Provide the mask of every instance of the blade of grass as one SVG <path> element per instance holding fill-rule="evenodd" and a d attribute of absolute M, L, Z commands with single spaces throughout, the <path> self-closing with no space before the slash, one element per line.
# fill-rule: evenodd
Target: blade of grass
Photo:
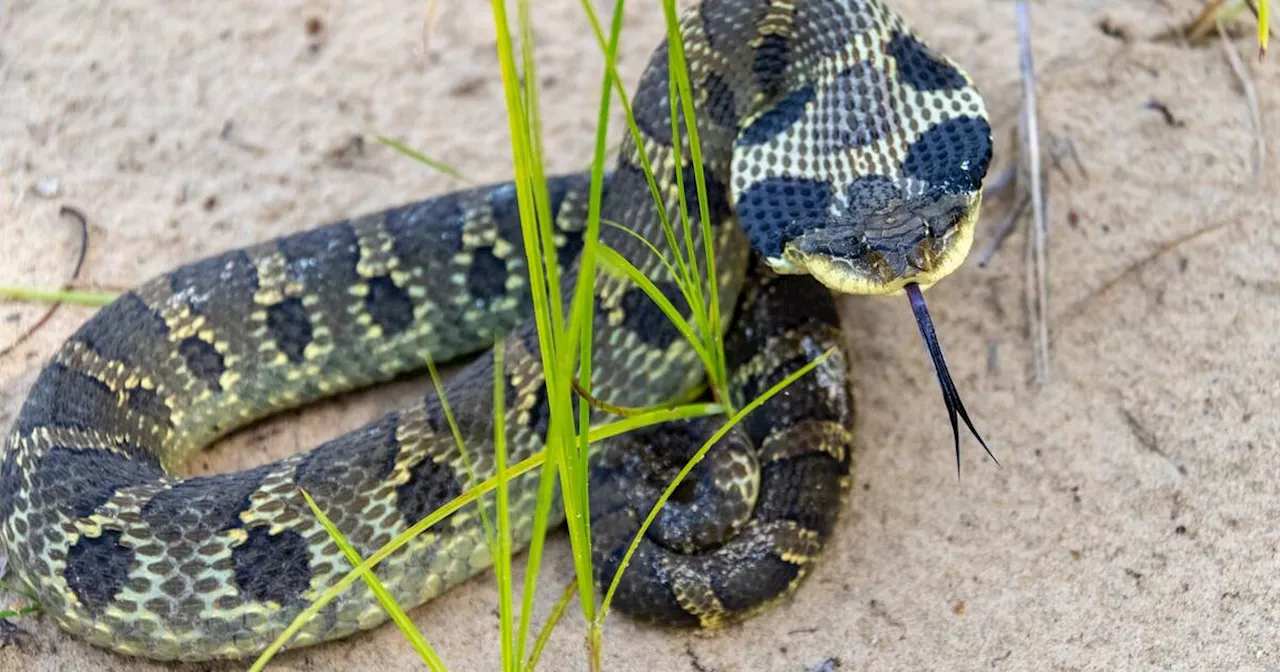
<path fill-rule="evenodd" d="M 0 287 L 0 299 L 46 303 L 64 303 L 94 307 L 100 307 L 108 305 L 120 295 L 114 293 L 71 290 L 53 290 L 37 288 L 11 287 Z"/>
<path fill-rule="evenodd" d="M 379 134 L 374 134 L 376 141 L 383 145 L 395 150 L 435 170 L 467 184 L 475 184 L 467 178 L 454 168 L 445 163 L 431 158 L 409 147 L 399 140 Z"/>
<path fill-rule="evenodd" d="M 499 593 L 499 616 L 503 669 L 509 672 L 517 672 L 521 660 L 514 641 L 513 606 L 513 583 L 511 573 L 511 533 L 507 468 L 505 389 L 504 342 L 499 340 L 494 347 L 493 417 L 497 420 L 494 424 L 495 467 L 497 474 L 497 533 L 496 552 L 491 551 Z"/>
<path fill-rule="evenodd" d="M 372 571 L 365 571 L 362 576 L 376 598 L 408 640 L 420 657 L 433 672 L 445 672 L 447 668 L 422 634 Z M 323 528 L 353 566 L 357 566 L 364 560 L 332 522 L 304 488 L 299 490 Z"/>
<path fill-rule="evenodd" d="M 562 617 L 567 608 L 569 602 L 577 592 L 575 581 L 569 581 L 553 608 L 546 623 L 540 629 L 529 657 L 523 669 L 527 672 L 531 672 L 535 669 L 551 633 Z"/>
<path fill-rule="evenodd" d="M 600 608 L 598 621 L 591 624 L 593 630 L 599 631 L 607 617 L 610 605 L 623 573 L 628 565 L 642 538 L 662 507 L 695 466 L 700 462 L 713 445 L 722 438 L 748 414 L 766 402 L 782 390 L 830 357 L 834 350 L 829 350 L 777 383 L 748 403 L 730 417 L 699 449 L 680 471 L 660 496 L 641 525 L 619 566 L 606 592 Z"/>

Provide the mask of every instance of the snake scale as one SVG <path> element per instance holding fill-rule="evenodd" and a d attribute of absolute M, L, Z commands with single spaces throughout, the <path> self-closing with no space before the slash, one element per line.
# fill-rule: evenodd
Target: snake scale
<path fill-rule="evenodd" d="M 43 368 L 10 433 L 0 468 L 0 534 L 13 571 L 61 627 L 95 644 L 129 655 L 186 660 L 249 656 L 262 650 L 309 602 L 350 568 L 299 495 L 304 487 L 364 556 L 463 491 L 470 481 L 435 394 L 303 453 L 246 471 L 201 477 L 179 476 L 182 462 L 222 435 L 264 416 L 419 368 L 428 355 L 440 362 L 478 353 L 444 388 L 481 479 L 492 474 L 494 343 L 503 338 L 507 434 L 512 462 L 539 451 L 549 418 L 514 188 L 510 182 L 447 194 L 195 261 L 128 291 L 78 329 Z M 616 608 L 651 622 L 708 627 L 744 618 L 791 594 L 827 542 L 851 473 L 853 403 L 832 293 L 893 294 L 936 283 L 962 263 L 971 243 L 992 142 L 983 101 L 962 69 L 930 48 L 880 0 L 707 0 L 681 16 L 704 164 L 711 239 L 702 241 L 698 208 L 689 207 L 693 243 L 716 254 L 722 305 L 735 308 L 725 336 L 732 391 L 740 404 L 832 347 L 838 353 L 750 416 L 710 452 L 647 534 L 617 596 Z M 671 255 L 639 157 L 652 163 L 661 200 L 681 239 L 677 177 L 695 185 L 687 134 L 670 123 L 667 44 L 655 49 L 633 99 L 641 143 L 627 139 L 604 186 L 602 213 L 638 235 L 604 227 L 600 239 L 645 272 L 679 309 L 689 310 L 655 252 Z M 612 405 L 649 406 L 685 397 L 701 385 L 703 372 L 695 352 L 643 291 L 615 272 L 598 271 L 591 391 Z M 661 488 L 721 419 L 711 418 L 652 428 L 609 441 L 594 452 L 590 484 L 595 567 L 606 582 Z M 402 606 L 421 604 L 490 565 L 477 510 L 465 507 L 381 564 L 376 574 Z M 547 188 L 559 264 L 576 269 L 587 216 L 588 175 L 554 177 Z M 386 614 L 359 582 L 304 626 L 290 647 L 330 640 L 382 623 Z M 537 474 L 511 482 L 511 511 L 517 547 L 531 536 Z"/>

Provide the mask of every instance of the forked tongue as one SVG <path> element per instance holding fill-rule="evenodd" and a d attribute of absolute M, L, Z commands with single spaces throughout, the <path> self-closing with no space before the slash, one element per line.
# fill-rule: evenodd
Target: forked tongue
<path fill-rule="evenodd" d="M 958 478 L 960 471 L 960 435 L 957 417 L 963 420 L 965 424 L 994 462 L 999 463 L 971 421 L 951 377 L 920 287 L 917 283 L 908 283 L 905 288 L 922 337 L 930 355 L 941 390 L 944 403 L 947 410 L 954 437 L 957 472 Z"/>

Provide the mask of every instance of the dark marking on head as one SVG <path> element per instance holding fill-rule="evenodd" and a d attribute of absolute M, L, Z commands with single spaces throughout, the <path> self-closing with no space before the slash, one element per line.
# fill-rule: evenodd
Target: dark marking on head
<path fill-rule="evenodd" d="M 776 136 L 792 126 L 800 120 L 806 112 L 807 106 L 815 100 L 815 91 L 811 84 L 790 93 L 765 113 L 754 120 L 741 132 L 735 144 L 740 147 L 748 147 L 766 144 L 775 140 Z"/>
<path fill-rule="evenodd" d="M 410 468 L 408 481 L 396 488 L 396 507 L 407 524 L 415 523 L 462 493 L 463 487 L 460 478 L 448 464 L 434 462 L 427 454 L 424 459 Z"/>
<path fill-rule="evenodd" d="M 941 91 L 954 90 L 966 87 L 968 84 L 961 72 L 911 34 L 904 32 L 897 32 L 886 48 L 887 53 L 897 61 L 899 77 L 907 84 L 918 91 Z"/>
<path fill-rule="evenodd" d="M 879 175 L 863 175 L 855 178 L 847 183 L 845 191 L 845 204 L 843 214 L 846 218 L 851 219 L 854 227 L 865 231 L 865 220 L 889 209 L 902 201 L 903 195 L 900 186 L 890 177 Z"/>
<path fill-rule="evenodd" d="M 444 255 L 449 256 L 462 249 L 461 233 L 464 214 L 457 195 L 450 194 L 388 210 L 384 214 L 384 228 L 392 238 L 394 250 L 398 258 L 408 265 L 423 265 L 430 259 Z"/>
<path fill-rule="evenodd" d="M 101 357 L 134 365 L 146 361 L 149 355 L 162 345 L 167 345 L 166 337 L 169 330 L 162 316 L 149 306 L 133 292 L 128 292 L 103 308 L 76 332 L 72 339 L 82 342 Z"/>
<path fill-rule="evenodd" d="M 164 427 L 172 427 L 171 411 L 155 390 L 138 386 L 128 391 L 126 401 L 130 409 Z"/>
<path fill-rule="evenodd" d="M 903 165 L 904 176 L 920 180 L 945 193 L 956 194 L 979 190 L 990 163 L 992 155 L 991 129 L 987 121 L 979 117 L 960 116 L 933 126 L 911 145 Z"/>
<path fill-rule="evenodd" d="M 121 531 L 106 529 L 97 537 L 82 536 L 67 552 L 64 576 L 70 589 L 89 612 L 99 616 L 108 607 L 125 583 L 134 555 L 134 550 L 119 544 Z"/>
<path fill-rule="evenodd" d="M 768 34 L 763 36 L 761 44 L 755 51 L 752 66 L 752 70 L 758 85 L 766 100 L 771 100 L 782 92 L 785 82 L 785 73 L 793 58 L 790 44 L 786 37 L 776 34 Z"/>
<path fill-rule="evenodd" d="M 623 310 L 622 327 L 633 333 L 642 342 L 651 347 L 665 349 L 682 336 L 666 315 L 641 288 L 633 286 L 625 291 L 618 306 Z M 660 281 L 654 283 L 660 291 L 672 304 L 681 315 L 688 315 L 687 304 L 678 286 L 674 282 Z"/>
<path fill-rule="evenodd" d="M 384 336 L 392 336 L 403 332 L 414 320 L 413 303 L 407 292 L 399 286 L 388 276 L 379 276 L 368 281 L 368 293 L 365 298 L 365 308 L 375 323 L 382 328 Z"/>
<path fill-rule="evenodd" d="M 487 305 L 494 300 L 505 296 L 508 274 L 506 262 L 494 254 L 492 247 L 483 247 L 472 250 L 472 261 L 467 270 L 467 289 L 473 298 Z"/>
<path fill-rule="evenodd" d="M 295 472 L 295 481 L 304 489 L 327 511 L 339 528 L 349 531 L 359 526 L 361 507 L 356 505 L 361 493 L 370 492 L 393 471 L 400 446 L 396 438 L 399 416 L 393 413 L 378 420 L 320 445 L 302 458 Z"/>
<path fill-rule="evenodd" d="M 202 537 L 244 525 L 239 515 L 253 507 L 250 497 L 260 486 L 270 464 L 250 470 L 185 479 L 169 489 L 157 493 L 142 507 L 141 514 L 158 538 L 171 543 L 185 537 L 189 539 Z"/>
<path fill-rule="evenodd" d="M 767 257 L 775 257 L 781 254 L 786 242 L 828 217 L 832 198 L 831 186 L 822 181 L 797 178 L 780 177 L 763 180 L 753 185 L 738 198 L 737 209 L 740 225 L 747 234 L 755 251 Z"/>
<path fill-rule="evenodd" d="M 255 601 L 291 605 L 300 603 L 312 577 L 307 542 L 299 533 L 286 529 L 272 535 L 265 524 L 249 528 L 247 540 L 232 549 L 231 557 L 234 574 L 234 580 L 242 594 Z"/>
<path fill-rule="evenodd" d="M 214 345 L 195 336 L 191 336 L 183 340 L 178 347 L 179 352 L 184 359 L 189 370 L 197 378 L 203 381 L 215 391 L 222 391 L 220 377 L 226 370 L 223 355 L 217 351 Z"/>
<path fill-rule="evenodd" d="M 299 298 L 288 298 L 267 308 L 267 319 L 266 324 L 279 349 L 295 364 L 305 361 L 304 348 L 312 342 L 313 332 L 307 312 Z"/>
<path fill-rule="evenodd" d="M 75 518 L 84 518 L 90 516 L 119 490 L 155 481 L 164 476 L 155 465 L 143 463 L 105 449 L 52 447 L 41 457 L 32 476 L 32 500 L 46 506 L 70 507 L 65 513 Z"/>

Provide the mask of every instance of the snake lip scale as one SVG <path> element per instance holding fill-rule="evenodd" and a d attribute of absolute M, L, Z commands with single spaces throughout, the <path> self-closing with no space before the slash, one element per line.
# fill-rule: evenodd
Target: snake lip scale
<path fill-rule="evenodd" d="M 238 658 L 259 654 L 350 565 L 299 494 L 305 489 L 361 555 L 366 556 L 494 471 L 494 422 L 504 422 L 512 463 L 540 451 L 549 417 L 514 185 L 508 182 L 443 194 L 189 262 L 126 292 L 76 330 L 41 370 L 0 453 L 0 540 L 14 574 L 62 629 L 120 654 L 167 660 Z M 715 254 L 721 305 L 734 308 L 724 327 L 730 393 L 739 406 L 829 351 L 834 354 L 746 417 L 710 450 L 646 532 L 615 594 L 614 607 L 638 619 L 673 626 L 714 628 L 756 615 L 793 595 L 827 545 L 853 473 L 854 401 L 833 293 L 908 294 L 940 381 L 959 451 L 957 415 L 973 428 L 948 373 L 920 292 L 955 271 L 969 252 L 993 145 L 984 102 L 961 67 L 928 46 L 882 0 L 706 0 L 680 17 L 705 172 L 707 227 L 696 207 L 683 214 L 675 185 L 694 183 L 688 135 L 671 129 L 667 45 L 656 47 L 632 99 L 639 140 L 627 138 L 604 185 L 601 216 L 632 231 L 603 227 L 599 239 L 643 272 L 687 319 L 690 309 L 659 255 L 671 256 L 661 221 L 688 222 L 695 255 Z M 215 440 L 260 418 L 415 370 L 429 357 L 441 362 L 477 355 L 443 388 L 473 460 L 462 460 L 435 391 L 310 450 L 248 470 L 202 477 L 182 477 L 181 464 Z M 648 295 L 627 278 L 602 267 L 596 281 L 590 391 L 607 406 L 644 407 L 685 398 L 704 382 L 699 357 Z M 662 488 L 724 419 L 705 418 L 644 429 L 593 446 L 589 482 L 595 579 L 608 582 Z M 427 602 L 491 565 L 477 510 L 463 507 L 378 565 L 376 573 L 392 597 L 406 608 Z M 590 176 L 579 172 L 548 179 L 555 262 L 576 270 L 586 226 Z M 388 618 L 366 585 L 357 583 L 321 610 L 288 643 L 302 647 L 375 627 Z M 508 484 L 514 548 L 531 537 L 538 487 L 536 472 Z M 503 377 L 505 415 L 493 418 L 494 375 Z M 643 156 L 654 168 L 658 202 L 641 168 Z M 501 339 L 506 354 L 498 370 L 491 346 Z"/>

